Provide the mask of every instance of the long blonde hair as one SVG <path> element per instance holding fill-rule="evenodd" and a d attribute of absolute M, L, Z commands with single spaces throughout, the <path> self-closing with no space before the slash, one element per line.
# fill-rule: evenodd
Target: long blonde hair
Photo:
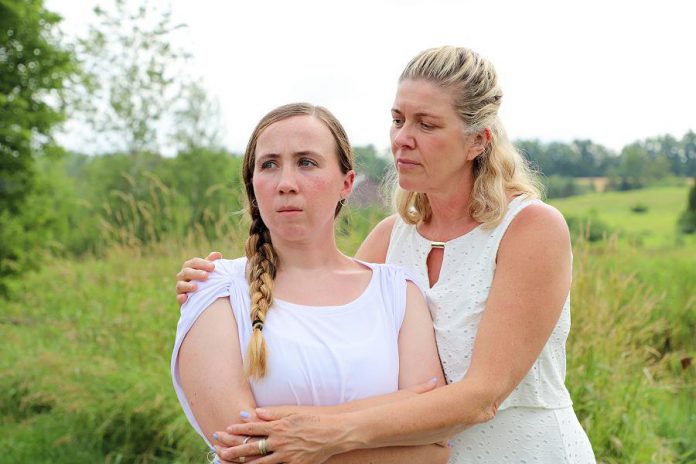
<path fill-rule="evenodd" d="M 272 244 L 270 233 L 261 216 L 256 200 L 253 183 L 257 141 L 262 132 L 272 124 L 296 116 L 312 116 L 323 122 L 329 129 L 334 139 L 341 172 L 345 174 L 353 169 L 353 153 L 345 131 L 339 121 L 326 108 L 305 103 L 293 103 L 276 108 L 264 116 L 253 131 L 246 149 L 243 164 L 243 176 L 251 219 L 249 235 L 245 248 L 247 259 L 247 277 L 250 287 L 251 306 L 250 311 L 253 333 L 248 345 L 245 366 L 246 375 L 257 379 L 265 376 L 267 368 L 267 347 L 262 333 L 267 313 L 273 302 L 272 294 L 274 281 L 279 261 L 277 254 Z M 339 214 L 343 202 L 337 202 L 335 216 Z"/>
<path fill-rule="evenodd" d="M 468 133 L 474 133 L 486 128 L 490 130 L 490 140 L 485 149 L 474 161 L 473 175 L 474 179 L 469 212 L 474 219 L 488 227 L 496 226 L 504 216 L 510 196 L 525 194 L 534 198 L 539 197 L 539 184 L 524 158 L 511 143 L 497 115 L 503 94 L 497 82 L 497 75 L 492 64 L 473 51 L 462 47 L 444 46 L 423 51 L 411 60 L 400 76 L 399 82 L 406 80 L 424 80 L 438 85 L 452 95 L 454 108 L 464 123 Z M 432 211 L 426 193 L 404 191 L 396 182 L 394 187 L 393 200 L 395 208 L 404 221 L 411 224 L 430 221 Z"/>

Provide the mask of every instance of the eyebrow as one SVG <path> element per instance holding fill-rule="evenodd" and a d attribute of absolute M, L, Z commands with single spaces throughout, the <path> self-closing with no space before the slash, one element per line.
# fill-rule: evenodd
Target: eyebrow
<path fill-rule="evenodd" d="M 292 158 L 297 158 L 305 156 L 313 156 L 322 158 L 326 158 L 323 154 L 310 150 L 304 150 L 292 153 Z M 256 161 L 267 159 L 275 159 L 280 157 L 281 155 L 277 153 L 272 152 L 270 153 L 264 153 L 256 157 Z"/>
<path fill-rule="evenodd" d="M 443 119 L 441 117 L 430 113 L 421 111 L 422 112 L 418 112 L 414 113 L 414 116 L 419 117 L 428 117 L 440 120 L 441 119 Z M 391 111 L 394 113 L 397 113 L 401 115 L 404 114 L 399 110 L 394 108 L 393 107 Z"/>

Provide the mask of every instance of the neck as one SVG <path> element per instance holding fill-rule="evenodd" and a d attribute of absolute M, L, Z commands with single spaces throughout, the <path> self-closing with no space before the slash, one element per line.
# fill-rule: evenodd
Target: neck
<path fill-rule="evenodd" d="M 432 212 L 429 222 L 421 224 L 421 232 L 427 232 L 428 236 L 434 240 L 441 240 L 445 241 L 460 235 L 475 227 L 478 223 L 470 214 L 471 199 L 473 186 L 473 175 L 470 171 L 457 182 L 436 190 L 426 193 Z"/>
<path fill-rule="evenodd" d="M 281 272 L 289 270 L 301 270 L 305 271 L 333 269 L 343 266 L 352 261 L 338 250 L 332 228 L 330 234 L 321 238 L 315 237 L 310 240 L 289 241 L 271 234 L 274 248 L 279 259 L 278 271 Z"/>

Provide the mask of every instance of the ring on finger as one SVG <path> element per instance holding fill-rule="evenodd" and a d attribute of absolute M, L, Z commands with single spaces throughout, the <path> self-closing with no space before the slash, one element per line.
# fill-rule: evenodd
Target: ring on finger
<path fill-rule="evenodd" d="M 265 438 L 258 441 L 258 448 L 261 455 L 264 456 L 268 454 L 269 451 L 268 448 L 267 438 L 266 440 Z"/>
<path fill-rule="evenodd" d="M 240 464 L 244 464 L 246 461 L 246 457 L 242 456 L 241 455 L 238 459 L 238 461 Z"/>

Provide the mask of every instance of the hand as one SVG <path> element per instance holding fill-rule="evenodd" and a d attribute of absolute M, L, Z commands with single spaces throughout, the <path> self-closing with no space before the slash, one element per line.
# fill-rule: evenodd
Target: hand
<path fill-rule="evenodd" d="M 235 464 L 240 462 L 239 457 L 233 461 L 229 461 L 222 458 L 220 454 L 231 447 L 237 446 L 247 443 L 252 443 L 260 440 L 260 437 L 252 437 L 232 435 L 221 431 L 219 431 L 214 434 L 216 453 L 220 464 Z M 257 455 L 253 455 L 251 456 L 245 456 L 244 462 L 249 463 L 257 460 L 262 457 Z"/>
<path fill-rule="evenodd" d="M 211 252 L 206 259 L 198 258 L 193 258 L 184 262 L 181 270 L 176 276 L 176 284 L 177 302 L 182 306 L 188 298 L 187 293 L 195 291 L 197 287 L 191 280 L 203 281 L 207 279 L 208 273 L 214 271 L 214 265 L 212 261 L 222 258 L 222 254 L 218 252 Z"/>
<path fill-rule="evenodd" d="M 341 426 L 338 416 L 324 416 L 304 414 L 293 414 L 278 420 L 270 412 L 263 409 L 257 409 L 257 414 L 260 418 L 271 422 L 260 422 L 235 424 L 227 428 L 227 433 L 239 436 L 246 436 L 265 437 L 269 454 L 256 460 L 256 464 L 316 464 L 323 463 L 332 456 L 344 451 L 339 448 L 347 433 L 345 427 Z M 235 461 L 241 456 L 247 457 L 260 455 L 258 443 L 249 443 L 230 448 L 218 449 L 218 455 L 223 459 L 229 461 Z"/>

